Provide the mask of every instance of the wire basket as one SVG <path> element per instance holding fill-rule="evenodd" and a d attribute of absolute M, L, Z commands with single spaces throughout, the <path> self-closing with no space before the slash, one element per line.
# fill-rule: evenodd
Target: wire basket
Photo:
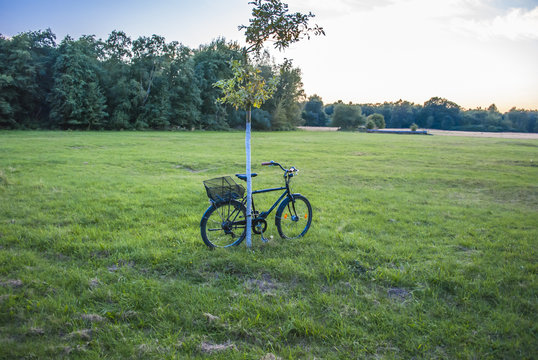
<path fill-rule="evenodd" d="M 230 176 L 226 176 L 203 181 L 208 196 L 211 200 L 218 203 L 223 202 L 229 202 L 234 199 L 238 199 L 243 197 L 245 192 L 245 188 L 241 185 L 236 183 Z"/>

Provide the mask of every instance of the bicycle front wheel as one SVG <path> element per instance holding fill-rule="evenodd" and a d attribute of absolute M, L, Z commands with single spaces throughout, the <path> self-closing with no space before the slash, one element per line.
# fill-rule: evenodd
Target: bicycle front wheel
<path fill-rule="evenodd" d="M 237 245 L 241 243 L 245 237 L 246 221 L 246 208 L 241 202 L 233 200 L 230 202 L 213 204 L 207 209 L 202 218 L 200 225 L 202 238 L 205 244 L 210 248 L 221 247 L 227 247 Z"/>
<path fill-rule="evenodd" d="M 295 239 L 304 236 L 310 227 L 312 220 L 312 208 L 307 198 L 299 194 L 292 194 L 293 200 L 291 198 L 287 198 L 282 202 L 277 211 L 275 219 L 275 224 L 278 230 L 280 236 L 284 239 Z"/>

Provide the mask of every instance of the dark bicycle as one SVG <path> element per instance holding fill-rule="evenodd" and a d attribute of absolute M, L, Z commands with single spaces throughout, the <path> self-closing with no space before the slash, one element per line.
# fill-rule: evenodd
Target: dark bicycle
<path fill-rule="evenodd" d="M 241 243 L 246 235 L 246 202 L 245 189 L 242 185 L 237 184 L 231 177 L 227 176 L 204 181 L 204 185 L 211 204 L 202 217 L 200 225 L 202 239 L 209 248 L 234 246 Z M 263 193 L 284 190 L 269 210 L 260 212 L 256 210 L 253 196 L 252 203 L 252 232 L 261 235 L 264 241 L 263 233 L 267 230 L 267 216 L 278 206 L 275 217 L 275 224 L 281 237 L 285 239 L 294 239 L 304 236 L 310 227 L 312 220 L 312 208 L 307 198 L 298 193 L 292 194 L 290 188 L 290 181 L 296 175 L 298 170 L 293 167 L 287 169 L 277 162 L 272 161 L 261 163 L 267 166 L 279 166 L 284 172 L 284 178 L 285 186 L 258 190 L 252 192 L 253 195 Z M 236 174 L 237 178 L 246 181 L 247 177 L 245 174 Z M 252 173 L 251 177 L 256 177 L 257 173 Z"/>

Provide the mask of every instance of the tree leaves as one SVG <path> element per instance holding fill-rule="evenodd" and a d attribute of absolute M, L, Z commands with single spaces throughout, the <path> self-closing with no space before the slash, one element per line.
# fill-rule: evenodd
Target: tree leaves
<path fill-rule="evenodd" d="M 261 70 L 249 64 L 243 63 L 237 60 L 232 60 L 230 64 L 233 74 L 232 78 L 218 81 L 213 85 L 221 89 L 223 94 L 217 101 L 223 104 L 229 104 L 238 109 L 260 108 L 264 102 L 272 96 L 276 88 L 277 78 L 273 77 L 267 83 L 261 75 Z"/>
<path fill-rule="evenodd" d="M 316 24 L 313 28 L 309 26 L 309 19 L 315 17 L 312 13 L 304 14 L 298 12 L 289 14 L 288 5 L 278 0 L 255 0 L 248 3 L 254 5 L 251 18 L 248 26 L 241 25 L 237 28 L 240 30 L 245 30 L 246 41 L 249 45 L 246 51 L 251 52 L 259 56 L 266 41 L 270 41 L 274 42 L 274 48 L 280 51 L 288 47 L 293 43 L 297 42 L 305 37 L 310 39 L 311 34 L 318 35 L 325 35 L 324 29 Z"/>

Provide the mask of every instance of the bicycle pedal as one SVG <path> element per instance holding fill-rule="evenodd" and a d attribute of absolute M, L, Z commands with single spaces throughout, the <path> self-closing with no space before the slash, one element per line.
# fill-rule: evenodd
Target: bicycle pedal
<path fill-rule="evenodd" d="M 260 236 L 261 234 L 261 239 L 263 243 L 267 243 L 269 240 L 269 239 L 264 237 L 263 231 L 262 229 Z"/>

